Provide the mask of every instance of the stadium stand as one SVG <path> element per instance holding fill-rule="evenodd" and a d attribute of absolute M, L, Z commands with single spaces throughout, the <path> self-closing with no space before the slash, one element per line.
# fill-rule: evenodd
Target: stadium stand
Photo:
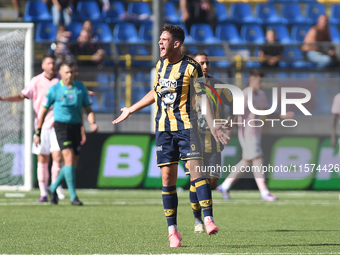
<path fill-rule="evenodd" d="M 236 26 L 233 24 L 219 24 L 218 26 L 217 24 L 215 35 L 216 33 L 216 38 L 221 41 L 226 41 L 231 44 L 239 44 L 243 42 L 240 36 Z"/>
<path fill-rule="evenodd" d="M 231 21 L 238 24 L 260 23 L 260 20 L 254 17 L 250 6 L 248 3 L 233 3 L 230 5 Z"/>
<path fill-rule="evenodd" d="M 79 35 L 82 29 L 82 23 L 78 22 L 72 22 L 71 24 L 66 26 L 66 29 L 71 32 L 72 32 L 72 34 L 70 40 L 70 41 L 75 42 L 76 42 Z"/>
<path fill-rule="evenodd" d="M 99 42 L 108 43 L 112 42 L 113 40 L 113 36 L 110 28 L 108 24 L 106 23 L 95 23 L 94 26 L 94 30 L 93 28 L 94 34 L 98 35 L 99 39 Z"/>
<path fill-rule="evenodd" d="M 152 14 L 151 10 L 148 3 L 146 2 L 142 2 L 136 1 L 138 2 L 130 2 L 128 3 L 127 12 L 129 16 L 134 23 L 138 24 L 146 20 L 150 20 L 149 19 Z"/>
<path fill-rule="evenodd" d="M 283 22 L 282 18 L 277 14 L 274 4 L 270 3 L 258 3 L 260 4 L 256 4 L 255 11 L 256 15 L 254 16 L 263 24 L 282 24 Z"/>
<path fill-rule="evenodd" d="M 52 20 L 52 16 L 49 11 L 46 3 L 41 1 L 35 1 L 31 0 L 33 1 L 27 1 L 25 6 L 25 10 L 24 14 L 23 21 L 28 22 L 33 22 L 50 21 Z"/>
<path fill-rule="evenodd" d="M 294 42 L 301 42 L 303 41 L 306 34 L 310 28 L 312 26 L 308 25 L 305 25 L 302 24 L 298 25 L 293 25 L 291 31 L 291 37 Z"/>
<path fill-rule="evenodd" d="M 261 44 L 265 42 L 265 37 L 262 29 L 261 26 L 254 24 L 243 24 L 241 30 L 241 39 L 248 43 Z"/>
<path fill-rule="evenodd" d="M 82 0 L 78 2 L 75 15 L 77 20 L 81 21 L 90 20 L 93 22 L 98 22 L 102 21 L 102 16 L 97 2 L 88 0 L 89 1 Z"/>
<path fill-rule="evenodd" d="M 329 22 L 332 24 L 336 25 L 340 25 L 340 4 L 334 4 L 330 5 L 330 13 Z"/>
<path fill-rule="evenodd" d="M 121 43 L 123 42 L 136 43 L 140 41 L 138 35 L 137 30 L 134 24 L 132 23 L 127 22 L 123 22 L 121 23 L 117 23 L 114 28 L 113 33 L 113 38 L 115 42 Z"/>
<path fill-rule="evenodd" d="M 164 21 L 173 24 L 180 24 L 181 20 L 178 14 L 175 6 L 173 2 L 164 2 L 163 10 L 164 12 Z"/>
<path fill-rule="evenodd" d="M 229 20 L 229 19 L 226 6 L 225 4 L 217 2 L 214 2 L 215 12 L 217 19 L 217 20 L 219 24 L 230 21 Z"/>
<path fill-rule="evenodd" d="M 148 22 L 143 22 L 145 23 L 142 23 L 139 29 L 139 37 L 142 42 L 151 42 L 152 40 L 152 23 Z"/>
<path fill-rule="evenodd" d="M 269 25 L 267 26 L 267 30 L 271 29 L 275 31 L 276 33 L 276 35 L 277 41 L 283 44 L 288 44 L 292 43 L 292 40 L 290 36 L 288 28 L 284 25 L 277 24 L 273 25 Z"/>
<path fill-rule="evenodd" d="M 210 43 L 214 43 L 218 41 L 215 37 L 214 34 L 214 33 L 210 25 L 208 24 L 195 24 L 191 26 L 190 33 L 193 42 Z"/>
<path fill-rule="evenodd" d="M 297 24 L 305 24 L 308 22 L 302 14 L 301 9 L 298 3 L 287 2 L 289 3 L 285 3 L 281 4 L 281 14 L 282 18 L 285 23 L 290 25 Z"/>
<path fill-rule="evenodd" d="M 37 24 L 35 36 L 35 41 L 38 42 L 51 42 L 56 41 L 57 29 L 57 27 L 51 22 L 47 21 L 45 22 L 40 22 Z"/>
<path fill-rule="evenodd" d="M 126 10 L 124 6 L 123 2 L 119 1 L 111 1 L 110 4 L 110 8 L 108 11 L 102 10 L 102 16 L 106 23 L 115 23 L 119 22 L 123 20 L 125 15 L 126 15 Z"/>
<path fill-rule="evenodd" d="M 325 6 L 323 4 L 316 2 L 314 3 L 307 3 L 305 6 L 305 10 L 307 22 L 312 25 L 316 24 L 318 18 L 321 14 L 325 14 L 326 12 Z"/>

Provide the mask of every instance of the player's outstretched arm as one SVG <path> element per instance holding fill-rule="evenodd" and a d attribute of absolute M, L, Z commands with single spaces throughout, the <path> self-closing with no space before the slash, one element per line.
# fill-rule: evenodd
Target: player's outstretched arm
<path fill-rule="evenodd" d="M 155 91 L 151 90 L 139 101 L 130 107 L 125 107 L 121 109 L 122 114 L 111 123 L 116 124 L 117 124 L 123 121 L 129 117 L 129 116 L 135 112 L 140 110 L 154 103 L 155 101 L 154 96 L 154 92 Z"/>
<path fill-rule="evenodd" d="M 37 147 L 40 142 L 40 137 L 41 131 L 46 115 L 48 111 L 48 109 L 42 106 L 41 107 L 39 114 L 40 112 L 40 114 L 38 118 L 38 122 L 36 132 L 35 130 L 35 135 L 34 140 L 33 142 Z"/>
<path fill-rule="evenodd" d="M 91 132 L 96 132 L 98 128 L 97 124 L 95 122 L 95 115 L 91 107 L 89 106 L 85 108 L 88 116 L 88 120 L 90 124 L 90 128 Z"/>
<path fill-rule="evenodd" d="M 16 102 L 19 102 L 24 100 L 25 98 L 25 96 L 24 95 L 20 93 L 21 94 L 12 95 L 14 96 L 4 97 L 0 97 L 0 101 Z"/>

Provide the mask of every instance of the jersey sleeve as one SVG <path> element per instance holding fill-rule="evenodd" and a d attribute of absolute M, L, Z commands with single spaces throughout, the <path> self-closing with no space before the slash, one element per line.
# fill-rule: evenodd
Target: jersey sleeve
<path fill-rule="evenodd" d="M 204 77 L 203 72 L 201 66 L 198 64 L 194 70 L 192 74 L 192 76 L 194 84 L 195 91 L 198 96 L 199 96 L 206 93 L 204 89 L 201 88 L 204 88 L 205 79 L 205 75 Z"/>
<path fill-rule="evenodd" d="M 82 85 L 83 100 L 82 105 L 85 107 L 91 106 L 92 104 L 90 96 L 87 89 L 83 83 L 81 83 Z"/>
<path fill-rule="evenodd" d="M 334 97 L 331 111 L 334 114 L 340 114 L 340 93 L 338 94 Z"/>
<path fill-rule="evenodd" d="M 43 107 L 48 109 L 54 104 L 55 100 L 55 86 L 52 87 L 48 89 L 50 90 L 48 90 L 46 95 L 43 101 L 42 100 L 42 105 Z"/>
<path fill-rule="evenodd" d="M 28 85 L 24 88 L 21 92 L 25 97 L 29 99 L 33 99 L 34 95 L 36 91 L 36 86 L 37 78 L 35 77 L 33 78 L 32 78 Z"/>

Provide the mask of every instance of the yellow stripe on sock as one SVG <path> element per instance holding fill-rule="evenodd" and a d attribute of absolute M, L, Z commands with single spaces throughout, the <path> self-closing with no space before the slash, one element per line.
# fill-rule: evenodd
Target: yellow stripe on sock
<path fill-rule="evenodd" d="M 200 203 L 191 203 L 191 206 L 194 211 L 198 211 L 202 209 L 201 208 Z"/>
<path fill-rule="evenodd" d="M 175 190 L 168 192 L 162 191 L 162 195 L 167 195 L 176 194 L 177 192 L 177 190 Z"/>
<path fill-rule="evenodd" d="M 190 187 L 190 191 L 192 192 L 196 192 L 196 187 L 192 185 Z"/>
<path fill-rule="evenodd" d="M 203 179 L 205 180 L 202 180 L 198 182 L 195 183 L 195 186 L 196 188 L 201 186 L 204 185 L 209 184 L 209 183 L 208 179 Z"/>

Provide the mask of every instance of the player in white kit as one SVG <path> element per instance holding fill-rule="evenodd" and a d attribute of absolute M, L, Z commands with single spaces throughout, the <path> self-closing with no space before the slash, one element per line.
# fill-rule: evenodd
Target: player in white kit
<path fill-rule="evenodd" d="M 40 193 L 40 198 L 36 202 L 48 202 L 47 197 L 47 190 L 49 178 L 49 172 L 48 165 L 49 167 L 50 154 L 52 154 L 52 160 L 53 160 L 51 172 L 52 176 L 52 183 L 56 179 L 61 168 L 62 158 L 54 129 L 54 123 L 53 110 L 50 108 L 41 131 L 41 144 L 37 147 L 33 144 L 32 149 L 32 153 L 36 154 L 38 158 L 37 174 Z M 40 107 L 44 99 L 49 88 L 59 82 L 60 78 L 59 74 L 56 71 L 55 60 L 55 56 L 51 54 L 46 54 L 42 60 L 42 68 L 44 72 L 32 78 L 29 84 L 18 94 L 7 97 L 0 97 L 0 100 L 11 102 L 19 102 L 24 100 L 25 98 L 33 100 L 33 106 L 35 114 L 35 127 L 37 123 Z M 57 191 L 59 199 L 65 199 L 61 185 Z"/>
<path fill-rule="evenodd" d="M 256 171 L 253 171 L 256 183 L 261 193 L 262 200 L 269 201 L 277 200 L 277 197 L 273 196 L 269 191 L 265 181 L 265 177 L 261 167 L 263 160 L 263 154 L 261 146 L 262 127 L 252 127 L 248 125 L 248 121 L 254 119 L 262 119 L 262 116 L 258 116 L 251 112 L 248 107 L 248 91 L 252 89 L 252 100 L 254 108 L 258 110 L 265 110 L 269 109 L 269 105 L 267 97 L 264 91 L 261 90 L 262 81 L 264 74 L 255 69 L 250 72 L 249 79 L 249 86 L 243 90 L 244 98 L 244 115 L 239 115 L 237 122 L 240 123 L 238 127 L 238 138 L 242 148 L 242 159 L 236 166 L 236 172 L 231 172 L 222 184 L 216 188 L 218 191 L 222 192 L 224 199 L 230 199 L 229 192 L 233 183 L 243 174 L 242 169 L 253 166 Z M 290 118 L 294 117 L 294 113 L 288 111 L 286 116 L 280 115 L 280 118 Z"/>

